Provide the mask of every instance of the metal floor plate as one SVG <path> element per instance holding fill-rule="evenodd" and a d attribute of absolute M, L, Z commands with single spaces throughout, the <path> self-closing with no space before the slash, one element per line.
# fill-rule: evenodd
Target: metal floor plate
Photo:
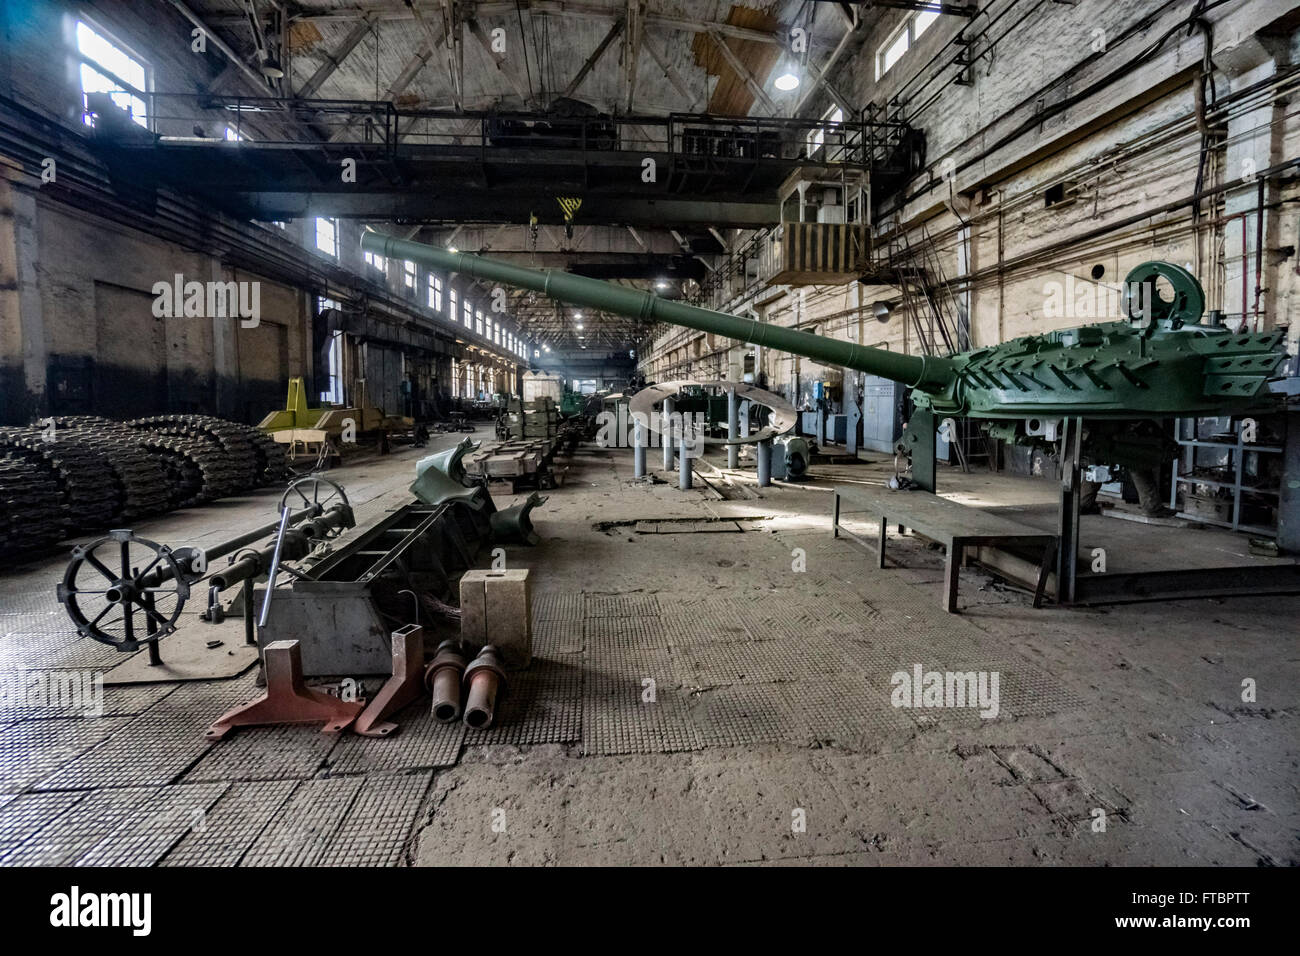
<path fill-rule="evenodd" d="M 391 719 L 401 727 L 395 735 L 383 738 L 367 738 L 348 733 L 342 736 L 326 762 L 324 774 L 331 775 L 434 768 L 453 765 L 459 757 L 466 730 L 463 723 L 441 724 L 433 718 L 429 698 L 424 698 L 410 705 Z"/>
<path fill-rule="evenodd" d="M 69 865 L 100 843 L 107 836 L 128 825 L 147 809 L 156 788 L 103 789 L 90 794 L 0 858 L 0 866 L 64 866 Z"/>
<path fill-rule="evenodd" d="M 386 867 L 399 865 L 426 793 L 432 780 L 432 773 L 378 774 L 367 776 L 362 790 L 316 863 L 321 866 Z"/>
<path fill-rule="evenodd" d="M 159 788 L 140 809 L 141 813 L 106 835 L 73 863 L 79 866 L 153 866 L 191 831 L 205 826 L 206 814 L 226 790 L 226 784 L 202 784 Z"/>
<path fill-rule="evenodd" d="M 9 800 L 0 810 L 0 859 L 4 858 L 8 853 L 57 819 L 86 797 L 86 793 L 37 793 L 19 795 Z"/>
<path fill-rule="evenodd" d="M 161 866 L 235 866 L 277 814 L 298 784 L 294 781 L 269 781 L 232 785 L 205 815 L 201 827 L 191 828 L 160 862 Z"/>
<path fill-rule="evenodd" d="M 289 801 L 273 813 L 268 825 L 241 860 L 240 866 L 315 866 L 325 854 L 336 832 L 365 783 L 365 778 L 357 776 L 305 781 L 299 784 Z"/>
<path fill-rule="evenodd" d="M 0 790 L 11 792 L 21 791 L 56 773 L 59 769 L 109 739 L 133 721 L 128 717 L 82 718 L 26 721 L 0 728 Z"/>
<path fill-rule="evenodd" d="M 176 781 L 187 769 L 206 753 L 211 744 L 203 735 L 204 725 L 193 718 L 179 715 L 148 713 L 129 722 L 105 741 L 69 763 L 56 773 L 40 781 L 35 788 L 42 790 L 71 790 L 110 787 L 159 786 Z"/>
<path fill-rule="evenodd" d="M 319 724 L 306 725 L 282 725 L 240 728 L 224 740 L 209 743 L 209 749 L 185 776 L 185 782 L 288 779 L 310 777 L 320 769 L 340 739 L 340 735 L 323 733 Z"/>

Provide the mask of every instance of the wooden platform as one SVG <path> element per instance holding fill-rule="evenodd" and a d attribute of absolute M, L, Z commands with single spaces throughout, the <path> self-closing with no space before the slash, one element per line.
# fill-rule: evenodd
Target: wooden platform
<path fill-rule="evenodd" d="M 833 537 L 842 533 L 869 548 L 872 544 L 839 525 L 843 502 L 850 506 L 849 510 L 866 512 L 879 517 L 879 531 L 875 545 L 879 568 L 885 568 L 886 530 L 891 520 L 899 525 L 900 531 L 910 529 L 945 546 L 947 553 L 942 604 L 949 613 L 956 613 L 959 575 L 964 559 L 964 549 L 969 546 L 1036 546 L 1044 549 L 1034 596 L 1034 608 L 1041 607 L 1045 587 L 1056 555 L 1058 537 L 1033 527 L 923 491 L 895 491 L 866 487 L 837 485 L 834 494 Z"/>

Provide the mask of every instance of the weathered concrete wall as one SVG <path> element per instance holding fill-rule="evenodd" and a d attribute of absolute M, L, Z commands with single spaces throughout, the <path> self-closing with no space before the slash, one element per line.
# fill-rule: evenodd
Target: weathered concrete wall
<path fill-rule="evenodd" d="M 0 6 L 0 96 L 55 121 L 74 134 L 58 141 L 45 130 L 7 158 L 0 146 L 0 423 L 27 423 L 38 415 L 87 412 L 116 416 L 195 411 L 254 421 L 284 402 L 286 378 L 304 375 L 313 390 L 313 317 L 318 296 L 339 300 L 371 340 L 374 354 L 392 353 L 370 369 L 352 368 L 344 384 L 352 401 L 356 380 L 364 376 L 370 400 L 397 409 L 404 362 L 429 393 L 449 387 L 446 352 L 502 365 L 485 340 L 450 316 L 427 307 L 427 272 L 420 270 L 415 290 L 403 285 L 400 262 L 385 277 L 363 267 L 359 223 L 339 221 L 338 257 L 330 260 L 316 251 L 313 219 L 291 222 L 285 230 L 234 222 L 164 189 L 157 215 L 101 204 L 98 197 L 119 199 L 82 144 L 81 95 L 75 58 L 75 20 L 81 15 L 150 64 L 152 90 L 189 95 L 209 88 L 228 65 L 210 42 L 204 54 L 191 50 L 191 25 L 167 5 L 35 0 Z M 259 282 L 260 324 L 247 328 L 231 317 L 159 318 L 152 314 L 154 284 L 179 274 L 186 280 Z M 208 137 L 221 137 L 231 114 L 223 110 L 196 113 L 193 106 L 160 97 L 155 104 L 154 131 L 192 137 L 196 122 Z M 81 177 L 76 189 L 41 182 L 40 155 L 51 143 L 61 171 L 77 168 Z M 257 93 L 236 70 L 219 88 L 226 93 Z M 277 246 L 274 271 L 262 255 L 268 243 Z M 246 131 L 259 140 L 264 132 L 254 117 Z"/>
<path fill-rule="evenodd" d="M 309 373 L 310 312 L 307 298 L 298 290 L 222 264 L 220 258 L 179 247 L 11 186 L 0 203 L 0 244 L 16 250 L 14 259 L 2 257 L 28 273 L 16 292 L 0 298 L 0 344 L 4 351 L 2 420 L 12 423 L 29 421 L 34 414 L 97 414 L 124 418 L 164 412 L 203 412 L 254 422 L 282 402 L 287 377 Z M 236 316 L 155 316 L 155 282 L 172 282 L 178 273 L 186 281 L 257 282 L 260 313 L 257 325 L 249 327 Z"/>

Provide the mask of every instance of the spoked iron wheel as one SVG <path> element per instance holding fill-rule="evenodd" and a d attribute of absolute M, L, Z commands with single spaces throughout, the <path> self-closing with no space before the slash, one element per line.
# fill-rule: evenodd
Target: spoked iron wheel
<path fill-rule="evenodd" d="M 283 493 L 279 506 L 280 514 L 287 507 L 296 511 L 306 508 L 312 510 L 313 516 L 319 516 L 336 504 L 351 506 L 343 487 L 330 479 L 314 474 L 294 480 Z M 341 534 L 343 529 L 335 529 L 331 536 Z"/>
<path fill-rule="evenodd" d="M 123 530 L 116 530 L 86 546 L 74 548 L 71 560 L 57 589 L 58 599 L 65 605 L 80 634 L 113 646 L 124 652 L 130 652 L 172 633 L 190 591 L 171 549 Z"/>

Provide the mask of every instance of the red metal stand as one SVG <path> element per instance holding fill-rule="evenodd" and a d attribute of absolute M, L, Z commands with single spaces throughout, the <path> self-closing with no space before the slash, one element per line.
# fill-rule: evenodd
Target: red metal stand
<path fill-rule="evenodd" d="M 364 702 L 348 702 L 307 688 L 303 680 L 299 641 L 294 640 L 271 642 L 264 650 L 266 693 L 256 700 L 228 712 L 211 725 L 206 734 L 209 739 L 219 740 L 236 727 L 245 726 L 325 722 L 322 732 L 337 733 L 347 728 L 363 710 Z"/>
<path fill-rule="evenodd" d="M 409 625 L 392 633 L 392 675 L 359 717 L 353 728 L 357 734 L 373 737 L 387 736 L 398 730 L 398 724 L 384 720 L 424 694 L 424 649 L 422 627 L 418 625 Z"/>

